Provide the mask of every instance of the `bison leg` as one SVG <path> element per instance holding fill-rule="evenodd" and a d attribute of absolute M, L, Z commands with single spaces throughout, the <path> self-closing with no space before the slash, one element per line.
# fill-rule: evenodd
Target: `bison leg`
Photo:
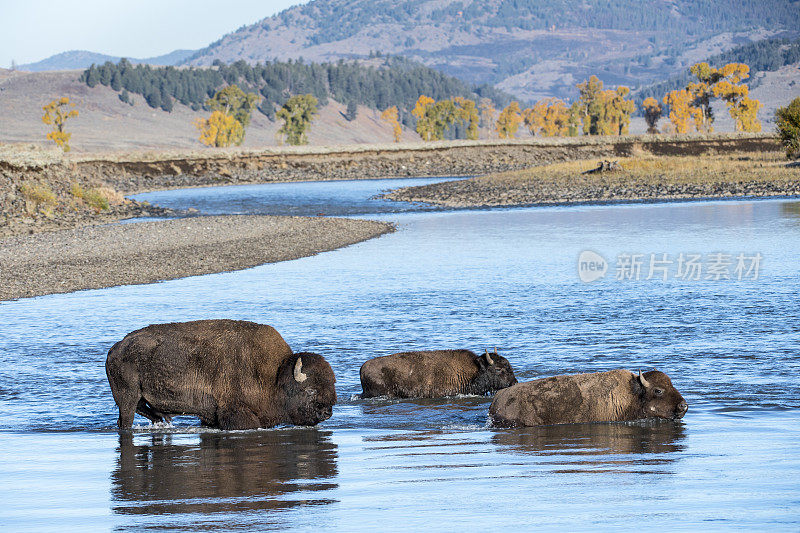
<path fill-rule="evenodd" d="M 121 429 L 128 429 L 132 427 L 137 404 L 137 398 L 131 395 L 123 397 L 119 397 L 115 394 L 115 400 L 118 406 L 119 410 L 118 427 Z"/>
<path fill-rule="evenodd" d="M 142 398 L 140 398 L 137 404 L 135 412 L 149 419 L 151 423 L 157 423 L 162 422 L 171 423 L 171 417 L 154 409 Z"/>
<path fill-rule="evenodd" d="M 241 404 L 224 407 L 219 408 L 217 415 L 217 421 L 220 429 L 227 430 L 232 430 L 255 429 L 261 427 L 260 421 L 253 411 L 247 407 Z"/>

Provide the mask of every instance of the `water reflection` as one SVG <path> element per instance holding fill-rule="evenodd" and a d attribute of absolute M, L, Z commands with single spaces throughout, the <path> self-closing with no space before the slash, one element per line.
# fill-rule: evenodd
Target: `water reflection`
<path fill-rule="evenodd" d="M 280 515 L 270 512 L 298 507 L 329 504 L 335 500 L 325 497 L 325 491 L 337 488 L 337 445 L 330 440 L 330 432 L 310 428 L 239 434 L 223 433 L 204 433 L 192 435 L 168 434 L 141 436 L 125 434 L 119 436 L 118 461 L 111 475 L 113 511 L 118 515 L 136 516 L 136 527 L 143 527 L 149 518 L 157 528 L 179 528 L 184 519 L 196 526 L 198 514 L 211 522 L 224 522 L 225 528 L 272 524 L 279 525 Z M 174 515 L 175 521 L 165 519 L 164 515 Z"/>
<path fill-rule="evenodd" d="M 568 424 L 497 431 L 492 437 L 492 441 L 501 453 L 543 456 L 554 456 L 554 461 L 549 463 L 555 473 L 598 472 L 666 473 L 660 466 L 676 462 L 685 448 L 683 441 L 686 437 L 683 422 L 663 421 L 650 421 L 633 423 Z"/>
<path fill-rule="evenodd" d="M 794 220 L 796 222 L 800 222 L 800 202 L 785 202 L 780 204 L 781 213 L 785 218 Z"/>

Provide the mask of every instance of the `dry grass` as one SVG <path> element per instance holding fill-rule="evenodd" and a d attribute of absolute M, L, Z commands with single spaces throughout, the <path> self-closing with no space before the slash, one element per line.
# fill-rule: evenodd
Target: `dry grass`
<path fill-rule="evenodd" d="M 108 210 L 111 205 L 121 205 L 126 202 L 124 196 L 110 187 L 102 186 L 85 189 L 78 183 L 73 182 L 70 189 L 71 195 L 76 199 L 84 202 L 98 211 Z"/>
<path fill-rule="evenodd" d="M 58 198 L 49 186 L 31 181 L 20 184 L 19 191 L 25 201 L 26 210 L 28 214 L 33 214 L 41 211 L 45 216 L 52 217 L 55 208 L 58 204 Z"/>
<path fill-rule="evenodd" d="M 781 152 L 743 154 L 695 157 L 645 156 L 631 158 L 622 158 L 617 160 L 622 167 L 622 171 L 592 174 L 582 173 L 598 166 L 598 161 L 574 161 L 554 164 L 522 170 L 487 175 L 473 180 L 477 183 L 514 186 L 532 182 L 634 182 L 646 184 L 706 184 L 736 181 L 770 181 L 792 179 L 800 179 L 800 169 L 789 166 Z"/>
<path fill-rule="evenodd" d="M 0 161 L 16 168 L 42 168 L 51 165 L 61 163 L 64 159 L 64 152 L 51 143 L 45 146 L 29 143 L 0 143 Z"/>
<path fill-rule="evenodd" d="M 398 189 L 387 194 L 386 198 L 403 201 L 422 202 L 453 207 L 526 205 L 539 204 L 595 202 L 629 200 L 791 195 L 800 195 L 800 167 L 788 165 L 781 152 L 753 152 L 745 154 L 712 155 L 695 157 L 661 156 L 644 155 L 617 159 L 623 170 L 588 174 L 584 173 L 599 166 L 597 160 L 564 162 L 534 167 L 525 170 L 497 173 L 471 179 Z"/>

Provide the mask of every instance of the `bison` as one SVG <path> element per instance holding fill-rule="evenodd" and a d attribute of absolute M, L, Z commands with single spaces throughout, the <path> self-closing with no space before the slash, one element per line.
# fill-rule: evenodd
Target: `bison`
<path fill-rule="evenodd" d="M 556 376 L 517 384 L 499 392 L 494 399 L 488 412 L 493 425 L 504 427 L 600 422 L 629 421 L 648 418 L 680 419 L 687 412 L 688 405 L 666 374 L 655 370 L 637 375 L 622 369 L 605 372 Z"/>
<path fill-rule="evenodd" d="M 381 396 L 397 398 L 430 398 L 463 394 L 474 394 L 481 395 L 507 387 L 517 382 L 512 367 L 506 359 L 498 354 L 496 348 L 493 354 L 486 353 L 480 356 L 469 350 L 453 350 L 423 351 L 406 352 L 370 359 L 363 364 L 360 370 L 360 377 L 363 391 L 362 398 Z"/>
<path fill-rule="evenodd" d="M 332 369 L 322 356 L 310 353 L 294 353 L 276 330 L 269 326 L 246 321 L 220 320 L 201 320 L 190 322 L 152 325 L 129 333 L 109 350 L 106 365 L 106 371 L 114 399 L 119 409 L 119 428 L 131 428 L 135 412 L 154 422 L 171 421 L 171 415 L 197 415 L 203 425 L 229 430 L 273 427 L 280 424 L 313 425 L 330 418 L 336 400 L 335 379 Z"/>

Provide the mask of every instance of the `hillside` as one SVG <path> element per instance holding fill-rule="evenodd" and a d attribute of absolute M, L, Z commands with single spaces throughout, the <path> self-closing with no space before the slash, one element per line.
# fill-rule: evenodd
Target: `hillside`
<path fill-rule="evenodd" d="M 28 142 L 52 145 L 44 138 L 49 128 L 41 123 L 42 106 L 56 97 L 67 96 L 77 104 L 80 115 L 70 120 L 67 130 L 73 133 L 71 144 L 74 152 L 145 149 L 204 149 L 197 139 L 198 133 L 192 122 L 198 118 L 207 116 L 207 111 L 196 112 L 180 104 L 176 105 L 171 113 L 149 107 L 140 96 L 134 97 L 135 104 L 131 106 L 120 101 L 118 93 L 102 85 L 91 88 L 79 81 L 82 71 L 29 73 L 0 70 L 0 143 Z M 351 122 L 345 119 L 345 106 L 330 100 L 320 111 L 310 131 L 309 140 L 312 145 L 337 145 L 376 142 L 392 142 L 391 128 L 381 120 L 378 112 L 365 107 L 360 107 L 355 120 Z M 246 133 L 244 147 L 274 146 L 279 144 L 276 134 L 279 125 L 256 111 Z M 418 140 L 418 135 L 404 127 L 402 140 L 406 142 Z"/>
<path fill-rule="evenodd" d="M 712 65 L 723 65 L 729 63 L 743 63 L 749 65 L 751 78 L 746 80 L 751 90 L 757 88 L 768 72 L 774 72 L 786 66 L 800 63 L 800 39 L 770 38 L 733 48 L 725 52 L 701 59 Z M 687 69 L 679 74 L 661 82 L 642 88 L 634 93 L 638 103 L 648 97 L 655 97 L 659 99 L 665 94 L 672 90 L 685 88 L 692 78 Z"/>
<path fill-rule="evenodd" d="M 19 65 L 18 70 L 31 72 L 84 69 L 93 64 L 101 64 L 107 61 L 115 62 L 120 61 L 120 57 L 113 56 L 82 50 L 73 50 L 54 55 L 37 62 Z M 134 64 L 166 65 L 177 65 L 196 53 L 196 50 L 175 50 L 167 54 L 143 59 L 129 58 L 130 62 Z"/>
<path fill-rule="evenodd" d="M 472 83 L 489 83 L 525 99 L 537 99 L 546 96 L 573 97 L 575 84 L 594 72 L 611 85 L 624 84 L 635 87 L 660 81 L 680 72 L 692 62 L 748 42 L 776 35 L 795 36 L 800 25 L 800 2 L 796 0 L 679 0 L 657 2 L 590 0 L 426 0 L 397 2 L 390 0 L 314 0 L 230 33 L 188 59 L 187 64 L 210 65 L 216 60 L 231 62 L 241 59 L 251 62 L 302 57 L 315 62 L 368 56 L 372 50 L 409 57 Z"/>

